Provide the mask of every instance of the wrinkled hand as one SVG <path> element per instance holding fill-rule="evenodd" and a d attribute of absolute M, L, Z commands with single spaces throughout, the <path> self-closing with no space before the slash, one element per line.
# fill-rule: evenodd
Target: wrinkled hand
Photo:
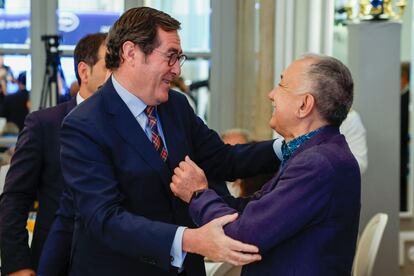
<path fill-rule="evenodd" d="M 36 272 L 31 269 L 21 269 L 23 270 L 19 270 L 10 274 L 7 275 L 11 276 L 33 276 L 37 275 L 34 273 Z"/>
<path fill-rule="evenodd" d="M 180 162 L 178 167 L 174 169 L 174 175 L 172 178 L 172 182 L 170 185 L 172 192 L 178 197 L 184 201 L 188 204 L 194 191 L 208 188 L 208 183 L 205 175 L 203 170 L 199 167 L 187 156 L 186 156 L 184 161 Z"/>
<path fill-rule="evenodd" d="M 237 218 L 238 214 L 234 214 L 225 216 L 215 219 L 201 227 L 196 229 L 185 229 L 183 236 L 183 250 L 187 252 L 200 254 L 214 261 L 227 262 L 236 266 L 244 265 L 253 262 L 261 260 L 261 256 L 258 254 L 259 250 L 256 246 L 243 243 L 226 236 L 223 230 L 223 226 L 228 223 L 233 221 Z"/>

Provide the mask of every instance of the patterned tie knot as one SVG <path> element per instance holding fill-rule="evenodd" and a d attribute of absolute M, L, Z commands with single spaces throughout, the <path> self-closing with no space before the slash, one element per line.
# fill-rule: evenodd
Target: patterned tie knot
<path fill-rule="evenodd" d="M 154 117 L 154 113 L 153 115 L 155 108 L 154 106 L 150 106 L 148 105 L 145 109 L 145 113 L 147 116 L 148 117 Z"/>

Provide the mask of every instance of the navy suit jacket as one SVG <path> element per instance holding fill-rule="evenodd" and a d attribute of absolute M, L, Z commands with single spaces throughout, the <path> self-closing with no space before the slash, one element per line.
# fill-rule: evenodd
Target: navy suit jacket
<path fill-rule="evenodd" d="M 64 117 L 77 105 L 74 98 L 73 100 L 57 106 L 31 113 L 26 117 L 25 126 L 18 139 L 15 152 L 12 158 L 10 168 L 7 174 L 3 193 L 0 199 L 0 243 L 2 266 L 2 273 L 7 274 L 23 268 L 36 268 L 41 251 L 58 206 L 63 187 L 63 179 L 60 166 L 60 149 L 59 145 L 60 127 Z M 39 205 L 31 248 L 29 248 L 26 224 L 30 207 L 37 198 L 39 201 Z"/>
<path fill-rule="evenodd" d="M 325 127 L 312 138 L 301 145 L 275 177 L 268 182 L 261 190 L 249 199 L 234 199 L 226 203 L 211 190 L 206 191 L 190 203 L 190 213 L 196 223 L 202 225 L 215 218 L 238 211 L 242 213 L 237 220 L 225 226 L 225 233 L 234 238 L 258 246 L 263 257 L 261 261 L 243 267 L 243 275 L 343 275 L 351 275 L 351 271 L 358 230 L 360 206 L 360 173 L 358 165 L 339 129 L 334 127 Z"/>
<path fill-rule="evenodd" d="M 231 146 L 223 144 L 218 135 L 207 127 L 194 113 L 184 96 L 170 90 L 169 101 L 157 107 L 168 150 L 167 162 L 163 162 L 144 132 L 125 104 L 113 88 L 110 78 L 103 88 L 67 116 L 62 126 L 61 145 L 62 170 L 66 182 L 73 196 L 74 204 L 75 223 L 71 253 L 70 275 L 176 275 L 177 271 L 170 266 L 170 250 L 178 225 L 194 226 L 188 214 L 188 205 L 172 195 L 169 186 L 174 169 L 187 154 L 199 164 L 211 178 L 231 180 L 265 171 L 276 171 L 278 162 L 272 147 L 272 141 L 249 145 Z M 204 275 L 203 257 L 188 253 L 183 266 L 188 275 Z M 63 213 L 70 214 L 71 210 L 62 210 Z"/>

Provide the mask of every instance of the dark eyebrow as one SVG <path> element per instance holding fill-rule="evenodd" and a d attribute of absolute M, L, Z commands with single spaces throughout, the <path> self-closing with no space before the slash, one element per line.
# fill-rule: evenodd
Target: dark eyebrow
<path fill-rule="evenodd" d="M 170 48 L 166 51 L 169 53 L 174 53 L 181 54 L 182 52 L 183 51 L 179 51 L 175 48 Z"/>

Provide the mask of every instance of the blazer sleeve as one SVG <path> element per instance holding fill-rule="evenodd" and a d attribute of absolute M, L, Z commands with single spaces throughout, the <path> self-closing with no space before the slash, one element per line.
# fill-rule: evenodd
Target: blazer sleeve
<path fill-rule="evenodd" d="M 274 179 L 267 183 L 260 192 L 255 195 L 245 207 L 237 220 L 225 226 L 225 233 L 235 239 L 258 246 L 262 254 L 295 234 L 308 224 L 313 223 L 325 216 L 331 196 L 329 191 L 333 177 L 333 170 L 331 165 L 325 157 L 317 153 L 302 154 L 300 159 L 288 165 L 276 184 Z M 190 205 L 190 214 L 197 224 L 202 225 L 218 217 L 238 211 L 230 207 L 211 190 L 207 190 L 198 198 L 193 200 Z"/>
<path fill-rule="evenodd" d="M 69 269 L 71 250 L 72 240 L 74 229 L 74 222 L 75 216 L 73 208 L 73 195 L 67 187 L 63 192 L 60 202 L 60 206 L 57 212 L 53 223 L 46 239 L 39 262 L 37 273 L 40 275 L 68 275 Z"/>
<path fill-rule="evenodd" d="M 124 197 L 120 191 L 111 158 L 112 154 L 111 150 L 106 146 L 104 137 L 90 123 L 72 113 L 64 121 L 61 132 L 61 160 L 63 175 L 66 183 L 73 193 L 74 199 L 74 204 L 87 232 L 92 236 L 116 252 L 134 258 L 146 258 L 150 255 L 155 261 L 156 265 L 166 270 L 170 268 L 170 250 L 178 226 L 166 223 L 151 220 L 134 214 L 126 210 L 122 203 Z"/>
<path fill-rule="evenodd" d="M 5 275 L 24 268 L 32 268 L 30 249 L 28 245 L 28 234 L 26 227 L 29 210 L 36 198 L 37 189 L 39 184 L 39 179 L 42 168 L 42 157 L 43 145 L 42 128 L 36 115 L 32 113 L 27 116 L 25 122 L 25 126 L 18 139 L 15 152 L 12 158 L 10 167 L 6 177 L 4 190 L 0 200 L 0 228 L 2 271 Z"/>

